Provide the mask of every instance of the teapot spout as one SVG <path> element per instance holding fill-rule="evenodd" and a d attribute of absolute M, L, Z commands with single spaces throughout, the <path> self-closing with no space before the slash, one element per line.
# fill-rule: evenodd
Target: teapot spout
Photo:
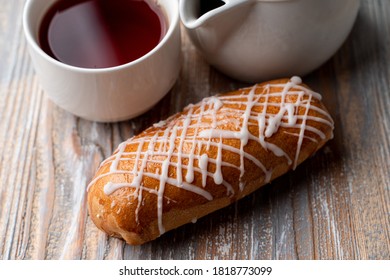
<path fill-rule="evenodd" d="M 215 54 L 219 52 L 223 52 L 224 47 L 228 44 L 230 38 L 234 37 L 237 30 L 240 30 L 242 24 L 245 24 L 245 19 L 250 12 L 253 3 L 259 0 L 180 0 L 180 14 L 182 22 L 192 42 L 208 61 L 212 64 L 216 58 Z"/>
<path fill-rule="evenodd" d="M 226 13 L 230 11 L 231 12 L 240 6 L 247 5 L 257 0 L 180 0 L 180 13 L 181 19 L 185 27 L 189 29 L 195 29 L 205 24 L 209 21 Z"/>

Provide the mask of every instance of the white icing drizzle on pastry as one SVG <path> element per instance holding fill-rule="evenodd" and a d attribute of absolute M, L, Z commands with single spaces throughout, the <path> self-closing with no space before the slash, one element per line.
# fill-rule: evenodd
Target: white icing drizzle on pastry
<path fill-rule="evenodd" d="M 294 170 L 297 165 L 303 140 L 318 142 L 315 137 L 304 135 L 307 130 L 322 139 L 326 137 L 323 132 L 309 125 L 308 121 L 325 124 L 333 129 L 333 122 L 329 114 L 324 110 L 311 104 L 312 98 L 321 99 L 320 95 L 300 85 L 303 81 L 298 77 L 292 77 L 289 82 L 282 84 L 269 84 L 245 89 L 239 94 L 231 94 L 206 98 L 198 105 L 190 105 L 186 107 L 183 114 L 158 123 L 138 137 L 134 137 L 120 144 L 115 154 L 105 160 L 100 166 L 110 164 L 109 172 L 99 175 L 89 184 L 88 188 L 103 177 L 119 174 L 128 177 L 132 177 L 132 182 L 109 182 L 104 187 L 104 194 L 109 195 L 122 188 L 130 188 L 134 189 L 132 196 L 137 198 L 136 219 L 138 223 L 138 213 L 142 205 L 144 191 L 157 196 L 157 210 L 158 228 L 161 235 L 165 232 L 163 220 L 163 210 L 164 200 L 171 201 L 164 195 L 167 184 L 196 194 L 210 201 L 214 198 L 205 188 L 207 184 L 207 178 L 210 177 L 215 184 L 225 186 L 228 196 L 235 194 L 233 186 L 223 178 L 222 168 L 232 168 L 239 171 L 238 190 L 243 191 L 246 183 L 243 179 L 245 174 L 245 161 L 251 162 L 262 170 L 265 184 L 272 179 L 272 169 L 267 169 L 266 164 L 261 162 L 254 156 L 245 151 L 245 147 L 251 140 L 259 143 L 261 147 L 279 157 L 284 157 Z M 297 138 L 296 154 L 292 158 L 281 148 L 268 140 L 278 131 L 280 127 L 295 129 L 291 131 L 282 131 L 291 137 Z M 240 158 L 239 166 L 223 161 L 223 151 L 237 154 Z M 148 188 L 142 184 L 145 177 L 159 180 L 158 189 Z M 225 139 L 235 139 L 241 141 L 239 149 L 224 142 Z M 195 171 L 201 175 L 201 187 L 193 184 Z M 279 111 L 275 114 L 271 114 L 266 111 L 269 106 L 278 107 Z M 126 152 L 127 145 L 138 145 L 135 152 Z M 308 114 L 310 110 L 320 113 L 324 117 L 315 117 Z M 148 171 L 148 164 L 159 166 L 155 172 Z M 131 170 L 120 169 L 122 164 L 133 166 Z M 269 102 L 271 97 L 279 98 L 281 103 Z M 175 178 L 170 177 L 170 169 L 174 169 L 176 174 Z M 280 92 L 270 92 L 270 88 L 282 88 Z M 216 151 L 215 159 L 209 154 L 211 150 Z M 227 130 L 228 122 L 235 123 L 234 128 L 231 124 Z M 304 110 L 304 114 L 298 114 L 298 110 Z"/>

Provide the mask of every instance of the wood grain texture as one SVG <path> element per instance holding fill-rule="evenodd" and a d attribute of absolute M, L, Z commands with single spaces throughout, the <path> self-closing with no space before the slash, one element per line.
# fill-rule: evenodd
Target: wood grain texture
<path fill-rule="evenodd" d="M 0 259 L 7 259 L 390 259 L 390 47 L 390 2 L 386 0 L 363 0 L 356 24 L 348 39 L 335 56 L 319 69 L 304 78 L 305 82 L 323 95 L 323 99 L 335 121 L 335 137 L 324 148 L 294 171 L 278 179 L 237 203 L 201 219 L 195 224 L 186 225 L 142 246 L 132 247 L 117 239 L 108 237 L 93 225 L 86 210 L 86 185 L 103 159 L 111 154 L 120 142 L 204 97 L 245 86 L 246 84 L 230 79 L 209 66 L 201 57 L 183 32 L 183 62 L 180 76 L 174 87 L 160 103 L 143 115 L 130 121 L 110 124 L 95 123 L 80 119 L 62 110 L 48 100 L 40 87 L 27 52 L 21 24 L 22 0 L 0 0 Z"/>

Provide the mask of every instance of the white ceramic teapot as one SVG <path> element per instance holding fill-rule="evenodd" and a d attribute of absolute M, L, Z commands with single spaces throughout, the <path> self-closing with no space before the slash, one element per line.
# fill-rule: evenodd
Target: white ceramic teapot
<path fill-rule="evenodd" d="M 227 75 L 240 80 L 251 82 L 257 82 L 269 79 L 295 75 L 305 75 L 321 65 L 335 53 L 345 40 L 351 30 L 359 9 L 359 0 L 180 0 L 180 13 L 181 19 L 192 41 L 209 63 Z"/>

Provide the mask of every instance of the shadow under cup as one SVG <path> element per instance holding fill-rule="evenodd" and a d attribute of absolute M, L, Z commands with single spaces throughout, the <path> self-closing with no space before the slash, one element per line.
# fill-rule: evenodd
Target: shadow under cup
<path fill-rule="evenodd" d="M 84 68 L 68 65 L 55 59 L 42 50 L 39 44 L 39 32 L 43 18 L 57 0 L 28 0 L 25 5 L 23 17 L 23 25 L 30 55 L 37 75 L 41 85 L 45 92 L 52 101 L 64 109 L 78 116 L 92 121 L 109 122 L 125 120 L 138 116 L 152 107 L 171 89 L 179 74 L 181 62 L 181 44 L 178 5 L 178 1 L 166 0 L 159 0 L 155 2 L 163 12 L 167 25 L 166 34 L 154 48 L 143 56 L 128 63 L 117 66 L 105 68 Z"/>

